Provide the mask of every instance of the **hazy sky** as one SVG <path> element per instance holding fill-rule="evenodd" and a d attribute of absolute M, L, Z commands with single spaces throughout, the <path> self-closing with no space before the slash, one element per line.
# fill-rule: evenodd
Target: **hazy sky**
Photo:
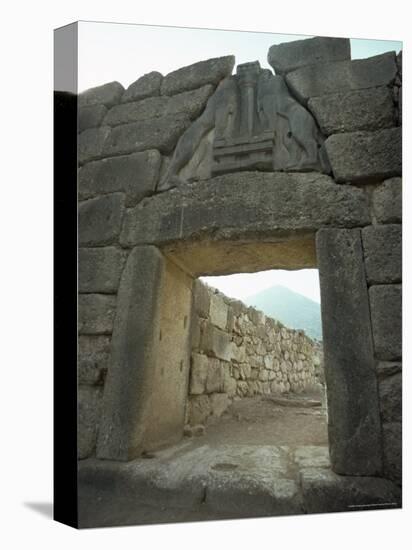
<path fill-rule="evenodd" d="M 206 59 L 228 55 L 235 55 L 236 64 L 258 60 L 262 67 L 270 68 L 267 62 L 267 52 L 271 45 L 311 37 L 302 35 L 292 35 L 235 31 L 228 31 L 109 23 L 79 22 L 79 91 L 112 81 L 118 81 L 126 88 L 143 74 L 156 70 L 164 75 L 181 67 Z M 285 271 L 276 270 L 257 273 L 204 278 L 209 284 L 216 287 L 229 296 L 241 299 L 277 284 L 283 285 L 316 301 L 320 302 L 318 270 Z M 351 39 L 351 51 L 352 59 L 363 58 L 394 50 L 398 52 L 402 47 L 402 43 L 393 41 L 362 39 Z"/>

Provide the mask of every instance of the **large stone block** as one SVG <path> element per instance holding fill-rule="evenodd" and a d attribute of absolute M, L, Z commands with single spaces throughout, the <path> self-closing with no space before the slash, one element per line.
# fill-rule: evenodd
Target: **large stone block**
<path fill-rule="evenodd" d="M 395 126 L 395 111 L 391 92 L 386 86 L 368 89 L 335 93 L 312 98 L 308 101 L 308 107 L 315 117 L 323 134 L 328 136 L 335 133 L 378 130 Z"/>
<path fill-rule="evenodd" d="M 104 105 L 108 108 L 119 102 L 124 92 L 124 87 L 118 82 L 114 81 L 100 86 L 89 89 L 79 95 L 79 107 L 100 104 Z"/>
<path fill-rule="evenodd" d="M 107 373 L 110 351 L 110 344 L 111 340 L 110 336 L 96 335 L 80 335 L 78 339 L 78 380 L 79 384 L 95 385 L 99 385 L 103 384 Z"/>
<path fill-rule="evenodd" d="M 123 193 L 115 193 L 105 196 L 88 200 L 80 203 L 78 210 L 78 220 L 79 246 L 102 246 L 112 244 L 118 240 L 125 207 L 124 203 L 125 199 Z"/>
<path fill-rule="evenodd" d="M 208 181 L 182 185 L 168 192 L 153 196 L 127 213 L 120 241 L 126 246 L 144 242 L 157 244 L 180 240 L 185 241 L 201 236 L 213 240 L 236 238 L 258 233 L 267 237 L 283 235 L 287 232 L 314 231 L 323 226 L 353 227 L 366 225 L 371 222 L 365 195 L 361 189 L 334 184 L 330 177 L 316 173 L 281 173 L 244 172 L 215 177 Z"/>
<path fill-rule="evenodd" d="M 328 430 L 332 469 L 337 473 L 348 475 L 378 475 L 382 467 L 381 458 L 382 454 L 380 430 L 380 415 L 377 383 L 373 352 L 373 345 L 369 311 L 368 292 L 363 262 L 363 256 L 360 230 L 330 229 L 322 229 L 317 234 L 316 241 L 320 282 L 324 354 L 324 364 L 328 401 Z"/>
<path fill-rule="evenodd" d="M 209 316 L 211 296 L 208 288 L 199 280 L 195 280 L 193 288 L 193 307 L 198 316 L 202 318 L 208 318 Z"/>
<path fill-rule="evenodd" d="M 402 225 L 397 225 L 387 224 L 383 225 L 369 226 L 362 229 L 362 240 L 364 252 L 364 257 L 367 280 L 369 284 L 390 283 L 397 283 L 402 281 Z"/>
<path fill-rule="evenodd" d="M 117 293 L 121 272 L 123 268 L 127 253 L 119 248 L 111 247 L 106 247 L 102 248 L 80 248 L 78 254 L 78 288 L 80 293 Z"/>
<path fill-rule="evenodd" d="M 385 377 L 379 381 L 379 392 L 381 416 L 383 422 L 402 422 L 402 373 L 398 373 L 393 375 Z"/>
<path fill-rule="evenodd" d="M 114 126 L 169 116 L 187 115 L 192 121 L 200 115 L 213 91 L 213 86 L 207 85 L 201 88 L 191 91 L 181 93 L 171 97 L 162 96 L 144 99 L 145 100 L 115 106 L 109 111 L 104 121 L 104 125 Z"/>
<path fill-rule="evenodd" d="M 356 132 L 345 134 L 334 134 L 325 140 L 325 146 L 336 182 L 366 183 L 383 180 L 383 179 L 401 175 L 402 171 L 402 133 L 401 128 L 392 128 L 371 132 Z"/>
<path fill-rule="evenodd" d="M 218 359 L 214 358 L 209 358 L 208 363 L 208 368 L 206 384 L 206 393 L 210 394 L 217 392 L 223 392 L 224 382 L 224 370 L 222 365 Z"/>
<path fill-rule="evenodd" d="M 205 395 L 201 395 L 197 396 L 189 397 L 189 423 L 192 425 L 204 424 L 211 413 L 211 408 L 209 396 Z"/>
<path fill-rule="evenodd" d="M 189 393 L 192 395 L 197 395 L 205 393 L 206 388 L 206 384 L 208 373 L 208 359 L 206 355 L 195 353 L 193 353 L 191 361 L 192 361 L 190 374 L 190 378 Z"/>
<path fill-rule="evenodd" d="M 207 324 L 203 329 L 201 340 L 201 348 L 206 354 L 220 359 L 226 361 L 230 361 L 232 354 L 232 350 L 230 337 L 228 333 L 224 332 L 210 324 Z"/>
<path fill-rule="evenodd" d="M 99 127 L 107 113 L 107 109 L 104 105 L 100 105 L 90 105 L 80 108 L 78 112 L 78 131 L 81 132 L 87 129 L 92 128 Z"/>
<path fill-rule="evenodd" d="M 217 294 L 212 294 L 210 300 L 210 322 L 214 325 L 223 330 L 226 329 L 228 313 L 228 307 L 221 296 Z"/>
<path fill-rule="evenodd" d="M 121 99 L 122 103 L 137 101 L 148 97 L 159 96 L 160 94 L 160 90 L 161 82 L 163 78 L 162 74 L 156 71 L 153 71 L 142 76 L 129 86 L 124 93 Z"/>
<path fill-rule="evenodd" d="M 375 352 L 376 358 L 384 360 L 399 360 L 402 356 L 402 285 L 379 285 L 370 287 L 369 291 L 371 315 Z"/>
<path fill-rule="evenodd" d="M 389 478 L 399 485 L 402 485 L 402 424 L 399 422 L 390 422 L 386 423 L 383 423 L 382 427 L 383 435 L 383 450 L 384 472 L 385 477 Z"/>
<path fill-rule="evenodd" d="M 118 308 L 113 332 L 110 364 L 105 384 L 102 413 L 97 450 L 97 457 L 115 460 L 129 460 L 139 455 L 142 450 L 142 443 L 147 427 L 145 423 L 150 412 L 150 396 L 153 390 L 152 385 L 155 369 L 160 329 L 160 306 L 158 298 L 164 274 L 164 258 L 154 246 L 135 247 L 129 256 L 122 274 L 118 295 Z"/>
<path fill-rule="evenodd" d="M 96 439 L 101 409 L 101 402 L 102 392 L 101 388 L 85 387 L 80 386 L 78 393 L 78 400 L 77 451 L 78 459 L 84 459 L 94 455 L 96 444 Z"/>
<path fill-rule="evenodd" d="M 218 84 L 224 78 L 231 75 L 235 62 L 235 56 L 224 56 L 226 57 L 215 58 L 195 63 L 172 72 L 165 76 L 161 85 L 161 95 L 172 95 L 181 92 L 198 88 L 207 84 Z"/>
<path fill-rule="evenodd" d="M 402 179 L 398 177 L 394 177 L 385 181 L 378 187 L 374 191 L 372 197 L 372 204 L 373 212 L 377 222 L 382 223 L 402 223 Z"/>
<path fill-rule="evenodd" d="M 134 206 L 145 197 L 154 194 L 158 180 L 161 162 L 161 155 L 156 149 L 92 162 L 83 166 L 79 172 L 79 196 L 80 200 L 88 199 L 101 195 L 116 192 L 124 192 L 126 196 L 126 207 Z"/>
<path fill-rule="evenodd" d="M 375 477 L 364 477 L 340 476 L 325 468 L 305 468 L 301 474 L 301 482 L 303 502 L 303 508 L 306 513 L 324 513 L 365 510 L 388 508 L 400 508 L 402 504 L 402 496 L 398 487 L 388 480 Z"/>
<path fill-rule="evenodd" d="M 146 120 L 140 122 L 121 125 L 114 127 L 105 143 L 103 151 L 104 156 L 110 156 L 123 155 L 150 149 L 157 149 L 164 154 L 170 154 L 173 150 L 180 136 L 190 126 L 190 120 L 188 116 L 184 114 L 173 116 L 165 116 L 161 118 Z"/>
<path fill-rule="evenodd" d="M 315 38 L 293 41 L 271 46 L 268 52 L 268 62 L 273 68 L 276 74 L 284 74 L 304 66 L 328 62 L 350 60 L 351 56 L 350 45 L 349 39 L 342 38 L 314 37 Z"/>
<path fill-rule="evenodd" d="M 389 85 L 395 80 L 397 69 L 395 52 L 388 52 L 383 54 L 364 59 L 321 63 L 300 68 L 286 75 L 287 83 L 296 96 L 305 104 L 310 98 L 336 92 L 342 92 L 346 90 L 356 90 Z"/>
<path fill-rule="evenodd" d="M 79 334 L 111 334 L 113 329 L 113 323 L 116 311 L 117 297 L 112 295 L 94 294 L 80 294 L 78 297 L 78 330 Z"/>
<path fill-rule="evenodd" d="M 90 128 L 80 133 L 78 139 L 78 159 L 80 164 L 83 164 L 92 160 L 98 159 L 103 156 L 103 149 L 107 139 L 111 131 L 111 128 L 107 126 L 102 126 L 98 128 Z"/>

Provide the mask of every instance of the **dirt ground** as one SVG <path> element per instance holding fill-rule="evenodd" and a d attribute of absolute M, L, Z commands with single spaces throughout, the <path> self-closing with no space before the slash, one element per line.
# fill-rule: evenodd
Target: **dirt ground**
<path fill-rule="evenodd" d="M 319 392 L 293 394 L 278 396 L 272 395 L 243 398 L 233 403 L 222 416 L 211 425 L 207 425 L 205 435 L 199 437 L 203 444 L 215 445 L 224 444 L 257 445 L 286 445 L 291 447 L 309 445 L 328 445 L 327 426 L 327 418 L 325 396 Z"/>

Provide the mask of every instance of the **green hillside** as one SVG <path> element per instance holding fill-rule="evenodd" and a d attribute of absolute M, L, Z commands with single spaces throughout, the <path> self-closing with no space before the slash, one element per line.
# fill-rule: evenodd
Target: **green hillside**
<path fill-rule="evenodd" d="M 262 291 L 243 300 L 246 305 L 253 306 L 262 311 L 267 315 L 278 320 L 288 327 L 296 329 L 304 329 L 307 335 L 318 340 L 322 340 L 322 334 L 320 304 L 283 286 L 278 285 Z"/>

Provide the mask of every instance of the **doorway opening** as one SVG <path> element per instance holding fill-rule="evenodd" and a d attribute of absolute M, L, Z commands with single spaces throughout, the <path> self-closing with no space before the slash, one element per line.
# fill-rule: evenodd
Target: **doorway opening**
<path fill-rule="evenodd" d="M 303 269 L 294 271 L 273 270 L 224 276 L 202 277 L 196 280 L 193 293 L 192 342 L 185 433 L 188 437 L 199 437 L 203 444 L 214 445 L 228 444 L 233 445 L 286 446 L 293 448 L 309 447 L 328 460 L 327 409 L 325 379 L 323 371 L 323 354 L 318 269 Z"/>

